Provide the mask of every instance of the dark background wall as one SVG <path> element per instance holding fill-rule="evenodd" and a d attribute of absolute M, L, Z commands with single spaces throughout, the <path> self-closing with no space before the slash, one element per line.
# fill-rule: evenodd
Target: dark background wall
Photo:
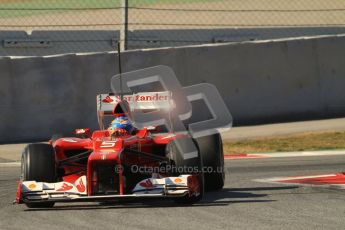
<path fill-rule="evenodd" d="M 123 70 L 128 71 L 158 65 L 168 65 L 174 70 L 182 85 L 189 85 L 202 82 L 207 82 L 216 85 L 233 115 L 235 125 L 262 123 L 341 116 L 345 116 L 345 36 L 332 36 L 323 38 L 282 40 L 188 47 L 130 51 L 123 53 Z M 48 139 L 53 133 L 70 133 L 75 127 L 97 127 L 96 108 L 96 94 L 110 92 L 110 78 L 117 73 L 117 58 L 115 53 L 103 53 L 105 54 L 69 55 L 53 57 L 39 57 L 16 59 L 0 58 L 0 142 L 5 143 Z"/>

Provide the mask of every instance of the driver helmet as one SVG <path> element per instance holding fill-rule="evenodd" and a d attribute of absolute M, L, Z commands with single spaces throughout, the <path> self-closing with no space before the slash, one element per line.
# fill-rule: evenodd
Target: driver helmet
<path fill-rule="evenodd" d="M 126 116 L 120 116 L 116 118 L 111 122 L 110 128 L 117 129 L 122 129 L 126 130 L 129 135 L 135 129 L 129 120 Z"/>

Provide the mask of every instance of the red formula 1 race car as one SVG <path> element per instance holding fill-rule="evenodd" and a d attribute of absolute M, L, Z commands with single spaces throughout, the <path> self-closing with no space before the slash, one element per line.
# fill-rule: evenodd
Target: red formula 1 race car
<path fill-rule="evenodd" d="M 89 129 L 75 129 L 76 137 L 62 137 L 54 136 L 48 144 L 44 143 L 29 144 L 25 148 L 22 155 L 21 170 L 21 179 L 18 185 L 16 202 L 25 204 L 30 208 L 50 208 L 57 202 L 98 201 L 102 202 L 130 198 L 143 198 L 152 197 L 171 198 L 178 203 L 193 203 L 201 200 L 205 190 L 221 189 L 224 184 L 224 164 L 222 144 L 220 135 L 216 134 L 199 138 L 193 140 L 199 154 L 196 158 L 185 160 L 180 152 L 175 140 L 179 139 L 182 145 L 187 136 L 174 133 L 160 132 L 154 126 L 128 132 L 122 132 L 106 127 L 107 122 L 122 115 L 127 115 L 123 108 L 125 107 L 127 112 L 140 107 L 147 109 L 161 109 L 171 105 L 171 100 L 167 92 L 152 92 L 124 96 L 122 101 L 118 96 L 110 94 L 97 95 L 98 117 L 100 129 L 91 133 Z M 152 102 L 159 97 L 159 102 Z M 146 100 L 135 100 L 141 98 Z"/>

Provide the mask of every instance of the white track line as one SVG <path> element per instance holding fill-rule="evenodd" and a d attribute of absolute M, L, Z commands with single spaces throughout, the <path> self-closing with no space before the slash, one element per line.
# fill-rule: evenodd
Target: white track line
<path fill-rule="evenodd" d="M 345 150 L 342 150 L 338 151 L 310 151 L 298 152 L 294 152 L 268 153 L 260 154 L 261 156 L 270 157 L 270 158 L 275 157 L 295 157 L 314 156 L 320 156 L 341 155 L 345 155 Z"/>
<path fill-rule="evenodd" d="M 312 184 L 294 183 L 289 183 L 277 181 L 273 181 L 269 179 L 255 179 L 254 182 L 267 183 L 274 184 L 278 184 L 287 186 L 291 185 L 290 186 L 294 185 L 295 186 L 299 186 L 316 187 L 329 188 L 340 189 L 345 190 L 345 185 L 341 184 Z"/>
<path fill-rule="evenodd" d="M 276 177 L 260 179 L 256 179 L 255 181 L 260 182 L 272 182 L 285 183 L 287 182 L 283 182 L 287 180 L 292 180 L 305 179 L 318 178 L 327 177 L 336 176 L 336 174 L 328 174 L 324 175 L 317 175 L 305 176 L 287 177 Z"/>
<path fill-rule="evenodd" d="M 318 156 L 334 156 L 345 155 L 345 150 L 333 150 L 331 151 L 314 151 L 294 152 L 285 152 L 267 153 L 263 153 L 245 154 L 243 157 L 239 156 L 232 158 L 231 155 L 227 155 L 230 156 L 224 159 L 228 160 L 246 159 L 250 159 L 261 158 L 259 159 L 266 158 L 271 158 L 290 157 L 299 157 Z"/>
<path fill-rule="evenodd" d="M 316 175 L 304 176 L 284 177 L 276 177 L 259 179 L 252 180 L 256 182 L 267 183 L 279 184 L 290 185 L 304 186 L 315 187 L 334 188 L 341 189 L 345 189 L 345 184 L 323 184 L 301 183 L 295 182 L 297 183 L 292 182 L 288 182 L 286 181 L 304 179 L 319 178 L 336 176 L 338 175 L 334 174 L 326 174 L 324 175 Z"/>

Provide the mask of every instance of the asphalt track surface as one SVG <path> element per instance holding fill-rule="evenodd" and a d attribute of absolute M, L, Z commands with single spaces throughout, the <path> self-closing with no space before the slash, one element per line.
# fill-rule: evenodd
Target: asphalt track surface
<path fill-rule="evenodd" d="M 24 205 L 12 205 L 11 203 L 15 197 L 16 185 L 20 170 L 19 166 L 0 164 L 0 230 L 16 229 L 106 229 L 242 229 L 344 229 L 345 223 L 345 190 L 305 186 L 285 185 L 256 182 L 253 180 L 271 177 L 323 174 L 345 171 L 345 156 L 318 156 L 316 157 L 293 157 L 258 159 L 226 160 L 226 184 L 223 190 L 206 194 L 204 200 L 196 205 L 185 207 L 177 206 L 171 201 L 147 201 L 138 203 L 132 202 L 121 204 L 100 205 L 96 203 L 71 203 L 57 204 L 54 209 L 42 210 L 27 209 Z"/>

